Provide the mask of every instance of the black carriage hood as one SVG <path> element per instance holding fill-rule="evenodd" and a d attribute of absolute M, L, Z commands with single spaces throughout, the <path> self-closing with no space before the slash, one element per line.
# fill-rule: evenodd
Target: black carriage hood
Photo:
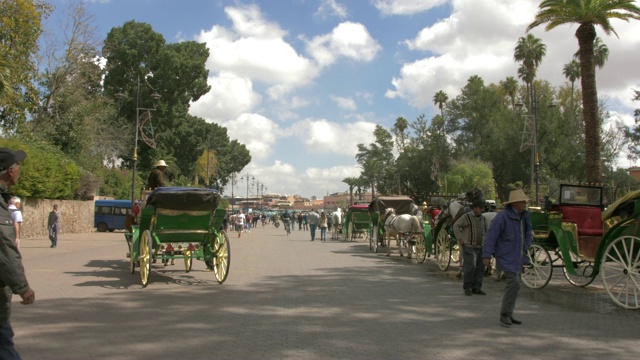
<path fill-rule="evenodd" d="M 186 188 L 160 187 L 153 191 L 147 198 L 146 205 L 164 209 L 179 210 L 208 211 L 212 211 L 216 209 L 220 202 L 220 195 L 217 190 L 213 189 L 195 188 Z"/>
<path fill-rule="evenodd" d="M 407 196 L 378 196 L 370 203 L 369 208 L 371 208 L 375 211 L 382 213 L 388 208 L 394 208 L 396 215 L 407 214 L 411 214 L 412 210 L 412 205 L 414 205 L 414 200 Z"/>

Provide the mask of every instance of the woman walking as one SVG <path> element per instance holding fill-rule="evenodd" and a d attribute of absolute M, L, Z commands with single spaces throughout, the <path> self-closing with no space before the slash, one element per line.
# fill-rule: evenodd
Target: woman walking
<path fill-rule="evenodd" d="M 324 211 L 322 211 L 318 222 L 318 226 L 320 230 L 321 241 L 326 241 L 326 236 L 328 225 L 328 220 L 327 216 Z"/>

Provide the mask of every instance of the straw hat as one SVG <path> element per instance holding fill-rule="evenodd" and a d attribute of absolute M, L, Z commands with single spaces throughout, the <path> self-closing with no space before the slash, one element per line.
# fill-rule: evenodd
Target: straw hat
<path fill-rule="evenodd" d="M 526 195 L 522 189 L 518 189 L 516 190 L 512 190 L 509 195 L 509 199 L 508 201 L 503 203 L 504 205 L 511 204 L 511 203 L 525 201 L 525 202 L 531 200 Z"/>
<path fill-rule="evenodd" d="M 159 160 L 155 163 L 155 167 L 167 167 L 167 165 L 164 160 Z"/>

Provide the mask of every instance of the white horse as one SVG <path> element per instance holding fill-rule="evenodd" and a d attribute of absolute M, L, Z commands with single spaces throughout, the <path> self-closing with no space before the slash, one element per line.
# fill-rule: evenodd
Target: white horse
<path fill-rule="evenodd" d="M 390 251 L 391 237 L 396 236 L 400 241 L 400 237 L 416 234 L 421 234 L 423 230 L 420 218 L 416 216 L 407 214 L 397 215 L 396 216 L 394 208 L 389 208 L 385 210 L 384 221 L 385 235 L 387 239 L 387 251 L 386 256 L 390 256 Z M 400 256 L 403 256 L 402 248 L 402 244 L 399 244 L 399 248 Z M 411 256 L 411 250 L 408 251 L 409 259 Z"/>
<path fill-rule="evenodd" d="M 340 240 L 339 239 L 339 235 L 342 229 L 342 213 L 340 208 L 339 208 L 331 214 L 332 222 L 332 239 Z"/>

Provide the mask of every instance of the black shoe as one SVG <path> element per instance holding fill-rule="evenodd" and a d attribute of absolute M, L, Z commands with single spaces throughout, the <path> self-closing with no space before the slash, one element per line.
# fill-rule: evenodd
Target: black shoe
<path fill-rule="evenodd" d="M 475 289 L 471 291 L 473 292 L 471 293 L 478 295 L 486 295 L 486 293 L 480 289 Z"/>
<path fill-rule="evenodd" d="M 507 327 L 511 327 L 512 323 L 512 321 L 510 317 L 506 316 L 501 316 L 500 318 L 500 322 L 502 326 Z"/>
<path fill-rule="evenodd" d="M 469 288 L 468 288 L 464 290 L 465 295 L 467 296 L 471 296 L 472 294 L 472 290 Z"/>
<path fill-rule="evenodd" d="M 511 323 L 517 325 L 521 325 L 522 323 L 523 322 L 512 317 L 510 317 Z"/>

